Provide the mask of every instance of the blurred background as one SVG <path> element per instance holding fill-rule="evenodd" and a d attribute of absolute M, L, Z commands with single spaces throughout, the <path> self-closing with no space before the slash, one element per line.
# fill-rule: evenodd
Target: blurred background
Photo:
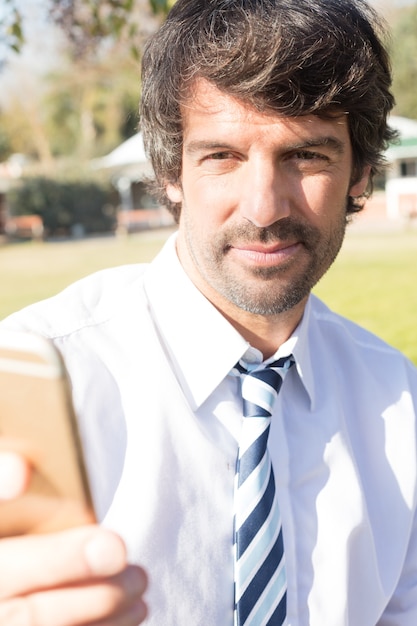
<path fill-rule="evenodd" d="M 146 181 L 152 173 L 143 150 L 137 110 L 140 97 L 140 55 L 147 37 L 161 24 L 174 0 L 0 0 L 0 318 L 25 305 L 54 293 L 74 280 L 104 266 L 151 260 L 175 226 L 165 208 L 157 205 L 147 192 Z M 400 140 L 387 150 L 387 172 L 377 180 L 376 189 L 364 212 L 351 224 L 341 256 L 315 290 L 334 308 L 381 335 L 417 361 L 417 0 L 373 0 L 372 4 L 384 16 L 392 32 L 388 43 L 392 56 L 396 105 L 390 123 L 399 130 Z"/>

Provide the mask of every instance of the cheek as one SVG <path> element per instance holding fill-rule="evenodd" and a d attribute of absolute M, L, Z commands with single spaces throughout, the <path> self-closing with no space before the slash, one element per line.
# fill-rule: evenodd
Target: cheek
<path fill-rule="evenodd" d="M 345 215 L 348 193 L 348 186 L 345 179 L 334 179 L 325 176 L 319 179 L 317 178 L 303 181 L 302 188 L 303 203 L 305 216 L 311 218 L 309 220 L 318 224 L 323 220 L 327 221 L 333 218 L 336 219 L 341 215 Z"/>
<path fill-rule="evenodd" d="M 186 185 L 184 180 L 184 198 L 183 209 L 188 213 L 188 219 L 195 223 L 199 223 L 202 228 L 206 228 L 212 230 L 222 225 L 229 219 L 236 209 L 237 204 L 233 194 L 228 186 L 222 180 L 217 178 L 214 180 L 208 177 L 198 179 L 191 184 Z"/>

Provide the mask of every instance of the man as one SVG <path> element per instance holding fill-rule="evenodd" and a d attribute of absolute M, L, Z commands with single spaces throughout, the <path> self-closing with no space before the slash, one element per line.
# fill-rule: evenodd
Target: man
<path fill-rule="evenodd" d="M 142 596 L 146 582 L 139 563 L 150 575 L 147 624 L 154 626 L 207 625 L 414 626 L 417 622 L 416 451 L 415 420 L 417 378 L 415 369 L 404 357 L 367 332 L 332 313 L 309 292 L 332 263 L 342 244 L 348 216 L 361 208 L 392 134 L 386 120 L 393 103 L 388 60 L 376 16 L 361 0 L 178 0 L 166 23 L 144 53 L 141 123 L 160 195 L 178 218 L 178 232 L 150 265 L 109 270 L 83 280 L 55 298 L 13 316 L 5 325 L 37 331 L 52 339 L 64 355 L 71 376 L 98 517 L 109 530 L 90 528 L 48 537 L 5 540 L 0 543 L 1 578 L 8 583 L 2 607 L 37 607 L 24 624 L 135 624 L 144 618 Z M 82 552 L 87 532 L 96 537 L 92 571 Z M 268 493 L 270 510 L 253 531 L 252 516 L 261 512 Z M 255 463 L 245 452 L 269 438 Z M 31 565 L 41 549 L 47 563 L 40 571 Z M 13 470 L 14 485 L 5 481 L 10 491 L 19 490 L 19 471 Z M 261 388 L 263 397 L 250 405 L 251 391 Z M 248 440 L 261 423 L 264 429 L 258 439 Z M 66 552 L 56 554 L 58 542 L 65 542 Z"/>

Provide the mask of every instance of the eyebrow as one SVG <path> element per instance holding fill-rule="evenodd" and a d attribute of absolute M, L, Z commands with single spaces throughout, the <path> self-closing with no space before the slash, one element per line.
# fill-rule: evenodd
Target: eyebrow
<path fill-rule="evenodd" d="M 203 151 L 220 150 L 224 151 L 229 150 L 234 150 L 237 148 L 231 144 L 215 141 L 200 141 L 196 140 L 191 142 L 185 146 L 185 152 L 191 154 Z"/>
<path fill-rule="evenodd" d="M 333 136 L 324 136 L 320 137 L 307 139 L 297 144 L 288 147 L 290 150 L 294 150 L 306 148 L 324 147 L 328 147 L 336 153 L 342 155 L 345 151 L 345 146 L 344 142 Z"/>
<path fill-rule="evenodd" d="M 283 147 L 283 152 L 288 152 L 311 148 L 328 147 L 337 154 L 342 155 L 345 151 L 345 144 L 339 139 L 333 136 L 324 135 L 319 137 L 308 138 L 297 143 L 285 145 Z M 185 152 L 191 155 L 199 152 L 215 150 L 230 151 L 236 150 L 236 146 L 225 142 L 200 140 L 196 140 L 191 142 L 184 147 Z"/>

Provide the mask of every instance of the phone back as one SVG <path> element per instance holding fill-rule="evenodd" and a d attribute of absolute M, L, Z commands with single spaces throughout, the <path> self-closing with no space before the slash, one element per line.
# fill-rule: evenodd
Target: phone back
<path fill-rule="evenodd" d="M 49 532 L 95 521 L 93 508 L 76 420 L 72 405 L 70 389 L 63 361 L 53 344 L 44 338 L 24 332 L 0 330 L 0 448 L 19 452 L 29 460 L 32 468 L 31 480 L 27 492 L 17 500 L 0 502 L 0 537 L 29 533 Z"/>

